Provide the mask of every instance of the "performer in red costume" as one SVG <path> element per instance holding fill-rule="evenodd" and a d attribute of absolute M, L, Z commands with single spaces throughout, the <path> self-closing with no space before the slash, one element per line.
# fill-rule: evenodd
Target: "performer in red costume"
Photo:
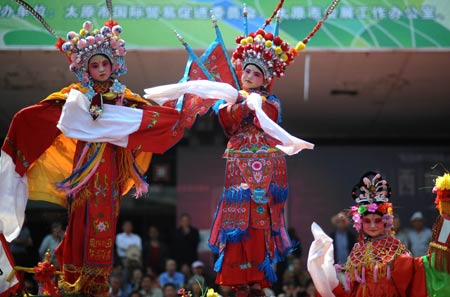
<path fill-rule="evenodd" d="M 433 191 L 436 195 L 435 204 L 439 214 L 433 226 L 433 234 L 432 239 L 429 245 L 429 249 L 428 254 L 417 259 L 423 263 L 424 272 L 426 280 L 426 284 L 428 296 L 439 297 L 443 297 L 450 296 L 450 173 L 445 173 L 444 175 L 437 177 Z M 414 284 L 420 288 L 420 284 Z"/>
<path fill-rule="evenodd" d="M 65 273 L 60 283 L 60 289 L 68 293 L 76 292 L 100 296 L 108 293 L 108 277 L 112 269 L 114 240 L 121 196 L 129 190 L 129 185 L 134 183 L 137 197 L 147 192 L 147 185 L 141 174 L 147 169 L 151 156 L 150 152 L 161 153 L 174 144 L 171 140 L 170 131 L 178 117 L 176 111 L 151 106 L 137 95 L 127 91 L 115 78 L 126 70 L 123 59 L 125 54 L 124 41 L 119 37 L 122 30 L 114 21 L 109 21 L 100 31 L 93 29 L 89 22 L 84 23 L 81 34 L 68 33 L 70 40 L 62 45 L 62 49 L 72 60 L 71 67 L 87 88 L 85 92 L 71 90 L 58 125 L 66 137 L 78 139 L 74 156 L 74 167 L 71 175 L 57 185 L 66 192 L 69 212 L 69 224 L 64 238 L 56 253 Z M 133 119 L 138 119 L 141 112 L 134 114 L 138 109 L 142 110 L 142 121 L 133 123 Z M 165 128 L 160 135 L 155 134 L 158 126 Z M 89 107 L 89 110 L 81 110 L 80 106 Z M 135 131 L 127 130 L 134 126 Z"/>
<path fill-rule="evenodd" d="M 214 107 L 225 132 L 230 138 L 224 155 L 226 159 L 225 186 L 216 211 L 209 241 L 210 248 L 219 255 L 215 264 L 216 284 L 235 287 L 239 296 L 262 295 L 261 289 L 270 285 L 277 278 L 271 266 L 282 259 L 295 247 L 287 234 L 284 217 L 284 208 L 288 193 L 287 173 L 285 155 L 293 155 L 304 149 L 313 149 L 313 144 L 294 137 L 285 131 L 278 125 L 281 121 L 281 107 L 280 100 L 270 93 L 274 78 L 283 76 L 286 69 L 335 8 L 338 1 L 334 1 L 323 18 L 303 41 L 292 48 L 278 36 L 278 22 L 273 34 L 260 29 L 247 35 L 246 11 L 244 7 L 244 36 L 239 36 L 236 40 L 238 45 L 230 61 L 215 19 L 216 39 L 200 58 L 198 57 L 180 35 L 179 38 L 190 54 L 183 84 L 162 87 L 144 90 L 147 95 L 161 104 L 185 109 L 195 107 L 198 101 L 191 97 L 175 101 L 169 99 L 178 97 L 178 90 L 208 84 L 200 79 L 225 82 L 239 90 L 238 97 L 228 92 L 226 100 L 218 101 Z M 280 1 L 273 14 L 266 22 L 264 27 L 270 23 L 272 19 L 284 2 Z M 220 98 L 226 98 L 223 91 Z"/>
<path fill-rule="evenodd" d="M 225 133 L 230 139 L 224 154 L 226 159 L 225 186 L 216 211 L 209 241 L 210 248 L 219 255 L 215 264 L 216 284 L 235 287 L 239 296 L 262 296 L 261 289 L 270 285 L 277 278 L 271 266 L 282 259 L 296 246 L 291 241 L 286 230 L 284 215 L 284 208 L 288 193 L 287 173 L 285 155 L 293 155 L 304 149 L 313 149 L 313 144 L 294 137 L 280 127 L 281 117 L 281 104 L 279 99 L 270 92 L 274 78 L 283 76 L 286 69 L 322 24 L 326 17 L 324 17 L 304 40 L 292 48 L 278 36 L 278 22 L 273 34 L 262 29 L 248 34 L 246 26 L 246 11 L 244 7 L 244 36 L 236 37 L 237 47 L 229 61 L 216 21 L 213 17 L 217 38 L 201 57 L 197 57 L 180 35 L 179 38 L 190 54 L 186 72 L 187 86 L 206 82 L 197 79 L 226 82 L 239 90 L 238 97 L 228 96 L 226 100 L 218 101 L 214 107 Z M 147 95 L 161 104 L 172 106 L 181 106 L 180 101 L 166 100 L 177 96 L 175 91 L 182 87 L 178 85 L 156 90 L 146 89 Z M 182 108 L 194 106 L 195 98 L 188 97 Z M 283 5 L 281 0 L 270 19 L 264 25 L 270 24 L 272 18 Z M 336 6 L 337 1 L 327 11 L 327 17 Z M 219 98 L 224 98 L 225 92 Z M 161 92 L 164 96 L 155 94 Z"/>
<path fill-rule="evenodd" d="M 217 284 L 236 287 L 239 294 L 248 295 L 251 289 L 259 296 L 262 288 L 269 286 L 276 278 L 272 265 L 286 256 L 294 247 L 287 233 L 284 218 L 284 207 L 288 192 L 285 154 L 292 155 L 303 149 L 312 149 L 314 145 L 289 134 L 278 125 L 281 119 L 281 111 L 280 100 L 268 91 L 274 77 L 283 76 L 286 67 L 304 46 L 302 42 L 295 48 L 291 48 L 278 37 L 261 29 L 246 36 L 237 38 L 239 45 L 233 55 L 234 71 L 241 74 L 239 85 L 243 87 L 239 92 L 227 84 L 212 81 L 194 80 L 145 90 L 148 97 L 163 105 L 174 106 L 179 102 L 169 99 L 178 97 L 180 91 L 189 93 L 203 87 L 213 93 L 217 89 L 220 98 L 227 99 L 217 101 L 214 107 L 225 132 L 230 138 L 224 156 L 227 160 L 224 191 L 218 206 L 209 241 L 210 246 L 219 256 L 215 266 Z M 190 96 L 185 99 L 181 110 L 194 107 L 199 103 L 209 107 L 215 103 L 205 103 Z M 224 77 L 219 69 L 217 77 Z M 218 86 L 228 86 L 219 91 Z M 262 51 L 266 52 L 266 58 L 263 57 Z M 204 56 L 197 60 L 206 60 Z"/>
<path fill-rule="evenodd" d="M 241 92 L 235 103 L 216 103 L 216 111 L 225 133 L 230 138 L 224 154 L 226 161 L 225 184 L 222 196 L 217 209 L 209 241 L 210 246 L 220 256 L 214 266 L 217 273 L 216 284 L 236 287 L 239 295 L 254 295 L 262 294 L 260 290 L 277 280 L 271 264 L 281 260 L 295 247 L 287 232 L 284 217 L 284 208 L 288 193 L 287 169 L 284 155 L 296 153 L 301 149 L 313 149 L 313 144 L 304 141 L 294 150 L 287 149 L 276 135 L 271 135 L 260 125 L 264 120 L 261 115 L 278 124 L 281 122 L 281 102 L 277 97 L 269 92 L 273 79 L 283 75 L 286 68 L 304 46 L 301 42 L 296 48 L 292 48 L 278 36 L 261 29 L 246 36 L 241 36 L 236 39 L 238 45 L 231 60 L 240 79 Z"/>
<path fill-rule="evenodd" d="M 112 19 L 99 29 L 95 29 L 90 21 L 85 22 L 79 33 L 69 32 L 66 41 L 59 39 L 57 46 L 69 60 L 70 68 L 80 81 L 50 95 L 39 103 L 19 111 L 14 117 L 3 145 L 0 161 L 0 230 L 9 242 L 17 236 L 23 223 L 25 207 L 28 199 L 49 201 L 67 207 L 69 219 L 65 237 L 56 252 L 63 274 L 59 283 L 60 290 L 66 294 L 80 294 L 84 296 L 108 296 L 108 279 L 113 263 L 113 250 L 121 197 L 134 186 L 136 197 L 147 193 L 148 185 L 142 175 L 148 168 L 153 153 L 162 153 L 176 143 L 182 135 L 173 135 L 173 128 L 180 118 L 180 113 L 172 108 L 153 106 L 119 82 L 117 78 L 126 72 L 125 59 L 125 42 L 120 36 L 122 28 Z M 48 26 L 37 13 L 33 13 L 48 30 Z"/>
<path fill-rule="evenodd" d="M 334 261 L 333 257 L 332 240 L 314 223 L 312 228 L 315 239 L 311 246 L 308 259 L 308 269 L 317 289 L 321 296 L 393 296 L 427 296 L 423 271 L 423 266 L 420 261 L 416 261 L 405 246 L 392 235 L 393 215 L 393 205 L 388 201 L 392 191 L 389 186 L 379 173 L 369 172 L 363 175 L 359 183 L 353 188 L 352 195 L 357 204 L 350 209 L 355 227 L 359 234 L 359 240 L 352 249 L 345 265 L 337 268 L 345 274 L 345 284 L 339 284 L 333 265 Z"/>

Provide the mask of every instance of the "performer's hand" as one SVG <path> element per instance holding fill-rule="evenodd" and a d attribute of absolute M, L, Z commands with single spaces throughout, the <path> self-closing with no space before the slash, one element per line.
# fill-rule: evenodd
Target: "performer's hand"
<path fill-rule="evenodd" d="M 252 93 L 247 97 L 246 102 L 247 106 L 252 110 L 255 110 L 256 106 L 257 107 L 261 108 L 262 104 L 262 98 L 259 94 L 255 93 Z"/>

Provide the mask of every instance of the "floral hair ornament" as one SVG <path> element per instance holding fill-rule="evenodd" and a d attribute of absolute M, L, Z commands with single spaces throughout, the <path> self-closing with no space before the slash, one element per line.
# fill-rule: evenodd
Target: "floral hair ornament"
<path fill-rule="evenodd" d="M 382 216 L 386 227 L 386 231 L 390 233 L 393 223 L 393 208 L 391 203 L 388 202 L 391 195 L 391 189 L 388 183 L 382 178 L 381 174 L 371 171 L 364 174 L 356 185 L 352 188 L 352 196 L 357 204 L 351 207 L 352 218 L 354 222 L 354 227 L 358 232 L 362 232 L 362 224 L 361 220 L 364 215 L 369 214 L 378 214 Z"/>
<path fill-rule="evenodd" d="M 116 78 L 121 75 L 126 73 L 125 58 L 126 52 L 125 41 L 119 37 L 122 32 L 122 28 L 117 22 L 112 19 L 112 5 L 111 0 L 106 0 L 106 6 L 110 15 L 110 20 L 106 22 L 101 29 L 94 29 L 91 21 L 85 21 L 79 33 L 73 31 L 67 32 L 67 41 L 57 36 L 52 29 L 39 13 L 34 10 L 31 6 L 24 1 L 20 0 L 13 0 L 17 3 L 29 11 L 44 27 L 49 33 L 57 39 L 55 46 L 58 50 L 66 55 L 70 64 L 70 70 L 75 73 L 82 86 L 89 89 L 86 95 L 90 101 L 95 94 L 93 87 L 93 82 L 88 73 L 88 63 L 90 58 L 95 55 L 100 54 L 106 56 L 112 64 L 112 72 L 111 77 L 115 79 L 110 90 L 116 93 L 123 93 L 125 86 L 120 83 Z"/>
<path fill-rule="evenodd" d="M 450 175 L 449 173 L 445 173 L 445 174 L 436 178 L 435 185 L 432 192 L 436 194 L 435 202 L 436 206 L 440 212 L 441 215 L 444 214 L 450 215 Z"/>
<path fill-rule="evenodd" d="M 450 240 L 448 236 L 448 225 L 450 221 L 450 174 L 442 164 L 436 164 L 442 166 L 447 172 L 436 178 L 433 191 L 436 195 L 435 201 L 436 207 L 439 211 L 440 214 L 437 218 L 433 226 L 433 234 L 432 239 L 429 245 L 428 256 L 428 260 L 432 266 L 436 268 L 437 271 L 450 274 Z"/>
<path fill-rule="evenodd" d="M 235 38 L 238 45 L 232 55 L 232 63 L 239 65 L 244 69 L 249 64 L 256 65 L 262 72 L 268 83 L 270 83 L 274 77 L 280 77 L 284 76 L 285 70 L 294 60 L 301 50 L 305 49 L 308 42 L 321 27 L 324 22 L 337 6 L 339 0 L 334 0 L 327 10 L 322 18 L 308 35 L 303 40 L 298 42 L 295 47 L 292 47 L 278 35 L 279 27 L 279 13 L 284 1 L 280 1 L 271 17 L 267 19 L 263 27 L 255 32 L 247 33 L 247 9 L 245 5 L 243 10 L 244 24 L 244 34 Z M 270 23 L 275 14 L 277 20 L 273 34 L 264 30 L 265 28 Z"/>

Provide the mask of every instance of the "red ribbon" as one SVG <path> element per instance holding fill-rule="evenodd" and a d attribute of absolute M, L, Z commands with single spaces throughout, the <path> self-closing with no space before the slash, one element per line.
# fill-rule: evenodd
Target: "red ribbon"
<path fill-rule="evenodd" d="M 36 280 L 39 282 L 44 284 L 44 292 L 48 292 L 51 296 L 62 296 L 52 279 L 56 271 L 56 269 L 51 263 L 46 261 L 47 262 L 39 262 L 38 265 L 33 268 L 35 275 Z"/>

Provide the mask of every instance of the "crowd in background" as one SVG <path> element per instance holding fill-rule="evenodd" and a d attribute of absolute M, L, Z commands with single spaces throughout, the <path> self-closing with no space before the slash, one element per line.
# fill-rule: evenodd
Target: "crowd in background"
<path fill-rule="evenodd" d="M 133 225 L 131 221 L 124 221 L 121 226 L 122 231 L 117 234 L 116 239 L 114 268 L 110 278 L 110 297 L 150 297 L 177 296 L 179 288 L 184 288 L 192 293 L 193 297 L 201 296 L 204 288 L 213 288 L 223 296 L 233 296 L 233 288 L 217 287 L 214 282 L 215 274 L 212 270 L 211 265 L 206 265 L 199 257 L 198 248 L 200 241 L 200 237 L 198 229 L 191 225 L 191 218 L 187 213 L 180 216 L 179 225 L 170 237 L 170 242 L 161 239 L 160 232 L 155 225 L 148 226 L 147 233 L 142 236 L 133 232 Z M 265 290 L 266 296 L 293 297 L 316 296 L 314 285 L 304 265 L 303 250 L 300 240 L 292 227 L 288 231 L 293 241 L 298 242 L 297 248 L 285 261 L 276 264 L 276 269 L 278 280 L 271 288 Z M 411 228 L 402 228 L 399 216 L 394 218 L 394 234 L 405 244 L 415 257 L 426 254 L 431 237 L 431 230 L 426 226 L 424 217 L 420 211 L 413 213 L 410 219 Z M 330 219 L 335 228 L 329 233 L 333 241 L 336 263 L 340 265 L 344 264 L 353 245 L 357 240 L 356 234 L 350 224 L 347 214 L 340 212 Z M 25 224 L 18 238 L 12 242 L 10 247 L 17 265 L 30 267 L 37 263 L 30 263 L 27 251 L 38 246 L 33 242 L 29 228 Z M 62 239 L 64 232 L 62 223 L 56 222 L 51 225 L 51 233 L 44 237 L 39 246 L 38 251 L 40 259 L 44 259 L 46 250 L 50 250 L 50 261 L 58 268 L 58 263 L 52 253 Z M 37 285 L 32 276 L 27 275 L 26 283 L 29 293 L 36 293 Z"/>

